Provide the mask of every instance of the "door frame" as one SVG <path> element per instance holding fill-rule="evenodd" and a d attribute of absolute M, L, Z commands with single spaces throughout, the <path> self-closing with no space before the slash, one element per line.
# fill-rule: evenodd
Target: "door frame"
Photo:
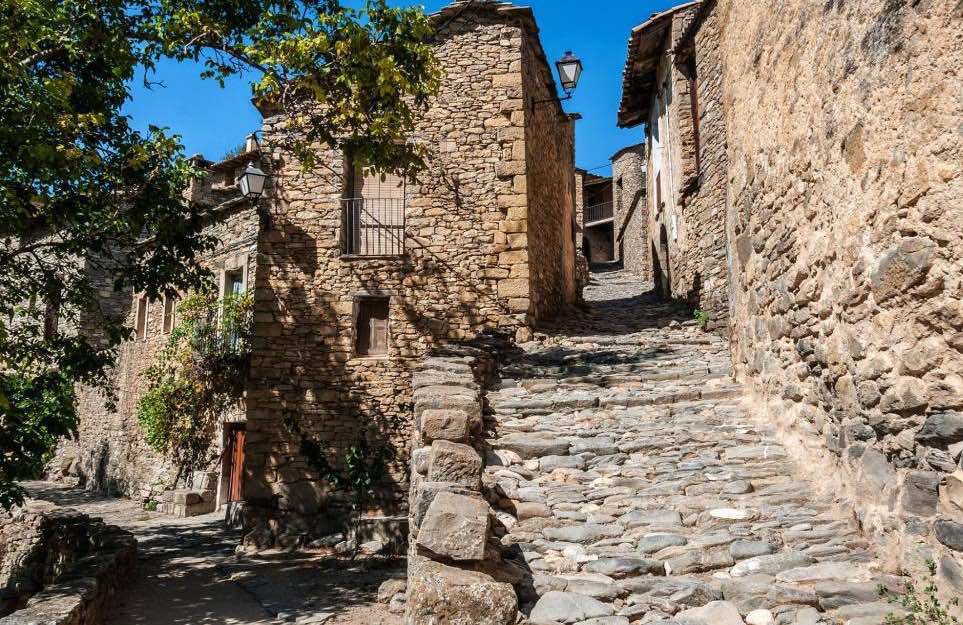
<path fill-rule="evenodd" d="M 221 474 L 218 482 L 217 509 L 233 503 L 230 499 L 231 493 L 231 483 L 232 471 L 234 467 L 236 432 L 240 431 L 245 432 L 244 440 L 246 440 L 246 422 L 224 422 L 222 428 L 222 435 Z M 239 475 L 241 492 L 243 495 L 243 450 L 242 452 L 242 467 Z"/>

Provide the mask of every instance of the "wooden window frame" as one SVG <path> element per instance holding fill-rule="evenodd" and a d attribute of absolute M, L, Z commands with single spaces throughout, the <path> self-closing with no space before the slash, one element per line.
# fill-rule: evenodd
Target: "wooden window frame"
<path fill-rule="evenodd" d="M 180 297 L 176 294 L 165 294 L 163 302 L 162 315 L 162 323 L 161 328 L 163 335 L 171 334 L 176 324 L 176 307 Z"/>
<path fill-rule="evenodd" d="M 352 351 L 355 357 L 369 359 L 384 359 L 390 356 L 391 325 L 390 323 L 391 297 L 387 295 L 371 294 L 355 296 L 353 308 L 352 331 L 353 344 Z M 383 302 L 385 315 L 384 322 L 384 336 L 383 340 L 384 346 L 382 351 L 372 351 L 373 339 L 374 335 L 370 334 L 366 342 L 367 347 L 363 349 L 363 331 L 371 332 L 370 322 L 372 318 L 368 317 L 369 325 L 364 331 L 362 328 L 362 324 L 365 317 L 364 312 L 365 308 L 374 304 L 376 302 Z"/>
<path fill-rule="evenodd" d="M 144 293 L 139 293 L 134 295 L 135 323 L 134 327 L 136 340 L 146 341 L 148 336 L 149 330 L 150 301 Z M 143 312 L 141 307 L 143 304 Z"/>

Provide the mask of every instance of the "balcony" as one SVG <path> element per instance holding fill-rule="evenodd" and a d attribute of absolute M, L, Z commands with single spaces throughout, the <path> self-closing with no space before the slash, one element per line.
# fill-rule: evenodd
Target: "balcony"
<path fill-rule="evenodd" d="M 405 202 L 403 198 L 349 198 L 342 200 L 343 252 L 348 256 L 371 257 L 395 257 L 405 255 Z"/>
<path fill-rule="evenodd" d="M 612 201 L 591 206 L 585 208 L 584 212 L 583 225 L 586 227 L 612 220 L 614 217 L 614 206 Z"/>

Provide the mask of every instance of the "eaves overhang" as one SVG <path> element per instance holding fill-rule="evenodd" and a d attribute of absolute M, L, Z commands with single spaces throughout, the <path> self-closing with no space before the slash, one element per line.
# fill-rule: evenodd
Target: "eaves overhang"
<path fill-rule="evenodd" d="M 666 36 L 671 27 L 673 18 L 676 13 L 699 4 L 698 0 L 679 5 L 663 12 L 652 15 L 647 21 L 633 29 L 629 38 L 627 58 L 623 73 L 622 99 L 618 116 L 618 126 L 622 128 L 630 128 L 645 122 L 649 118 L 652 94 L 656 87 L 658 67 L 663 54 Z"/>

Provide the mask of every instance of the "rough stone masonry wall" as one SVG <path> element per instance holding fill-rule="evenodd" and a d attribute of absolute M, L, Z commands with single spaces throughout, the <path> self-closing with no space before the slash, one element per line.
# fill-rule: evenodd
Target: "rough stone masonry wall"
<path fill-rule="evenodd" d="M 812 465 L 824 475 L 834 475 L 857 504 L 861 521 L 889 543 L 883 553 L 907 555 L 912 563 L 928 557 L 938 561 L 944 581 L 963 592 L 963 475 L 958 467 L 963 440 L 963 153 L 963 78 L 963 7 L 958 0 L 900 1 L 718 0 L 730 180 L 729 235 L 734 244 L 734 353 L 737 367 L 766 407 L 811 453 L 832 462 L 839 470 L 827 473 L 823 464 Z"/>
<path fill-rule="evenodd" d="M 99 625 L 106 617 L 116 594 L 132 576 L 136 563 L 136 542 L 130 533 L 77 512 L 38 502 L 30 502 L 26 506 L 4 514 L 0 524 L 0 625 Z"/>
<path fill-rule="evenodd" d="M 91 490 L 144 498 L 156 498 L 160 492 L 173 487 L 177 471 L 148 446 L 136 417 L 136 405 L 148 386 L 141 373 L 151 364 L 169 338 L 162 330 L 163 300 L 149 304 L 146 341 L 139 338 L 123 343 L 119 348 L 115 366 L 110 373 L 110 380 L 117 397 L 115 409 L 109 408 L 102 390 L 80 386 L 77 391 L 79 426 L 76 438 L 62 441 L 49 467 L 51 479 L 70 479 Z M 204 231 L 221 241 L 216 250 L 201 261 L 216 274 L 226 267 L 232 269 L 246 261 L 249 283 L 253 278 L 258 225 L 258 216 L 252 207 L 241 207 L 227 212 Z M 113 276 L 91 264 L 91 278 L 98 287 L 100 315 L 124 319 L 127 327 L 134 327 L 136 312 L 133 293 L 113 291 Z M 97 318 L 91 314 L 83 330 L 95 337 L 99 331 Z"/>
<path fill-rule="evenodd" d="M 575 204 L 576 226 L 576 253 L 581 255 L 582 251 L 584 231 L 583 225 L 584 223 L 584 188 L 585 176 L 580 169 L 575 172 Z"/>
<path fill-rule="evenodd" d="M 698 165 L 681 197 L 688 236 L 692 244 L 687 251 L 686 264 L 693 273 L 688 286 L 694 291 L 690 301 L 709 316 L 707 329 L 725 334 L 729 332 L 729 316 L 730 298 L 728 248 L 725 228 L 728 164 L 726 152 L 726 135 L 722 104 L 722 78 L 719 55 L 719 30 L 717 17 L 713 11 L 705 15 L 695 35 L 694 41 L 696 76 L 698 127 Z M 690 99 L 686 98 L 679 106 L 688 107 L 688 121 L 692 123 Z M 693 136 L 692 153 L 694 159 L 696 142 Z"/>
<path fill-rule="evenodd" d="M 696 8 L 691 7 L 674 13 L 664 44 L 658 71 L 657 88 L 668 84 L 671 92 L 669 101 L 666 105 L 666 121 L 662 139 L 664 153 L 661 170 L 663 210 L 656 206 L 659 196 L 653 158 L 649 159 L 646 182 L 651 209 L 648 218 L 648 241 L 653 275 L 657 264 L 664 275 L 668 273 L 670 283 L 665 293 L 674 299 L 688 301 L 694 305 L 698 305 L 697 286 L 701 282 L 702 260 L 700 221 L 687 210 L 684 197 L 696 175 L 695 140 L 690 101 L 689 82 L 675 62 L 674 50 L 686 28 L 693 18 Z M 673 215 L 677 216 L 677 228 L 673 223 Z M 663 245 L 663 230 L 668 244 Z M 656 93 L 652 93 L 654 111 Z M 651 136 L 649 146 L 651 155 Z"/>
<path fill-rule="evenodd" d="M 514 625 L 517 617 L 518 600 L 512 583 L 520 580 L 502 560 L 500 545 L 491 532 L 496 515 L 483 495 L 482 472 L 483 467 L 484 389 L 494 376 L 496 346 L 489 344 L 480 348 L 463 346 L 435 351 L 421 363 L 413 377 L 415 419 L 411 472 L 410 545 L 408 563 L 408 588 L 405 625 L 426 625 L 438 622 L 492 625 Z"/>
<path fill-rule="evenodd" d="M 485 3 L 472 7 L 440 31 L 434 49 L 446 73 L 440 92 L 417 122 L 416 139 L 429 150 L 428 169 L 406 188 L 405 256 L 397 258 L 344 257 L 341 245 L 342 155 L 319 146 L 318 171 L 307 171 L 276 147 L 283 118 L 267 115 L 261 144 L 271 151 L 272 189 L 264 203 L 272 219 L 260 242 L 252 371 L 249 401 L 244 491 L 251 523 L 266 527 L 268 517 L 285 517 L 290 523 L 270 524 L 285 542 L 314 531 L 315 522 L 334 521 L 348 503 L 344 493 L 335 493 L 301 452 L 304 440 L 316 443 L 336 469 L 346 449 L 366 433 L 371 445 L 393 447 L 397 452 L 390 479 L 369 512 L 393 514 L 404 511 L 412 411 L 411 366 L 434 345 L 472 337 L 482 330 L 500 328 L 527 336 L 533 307 L 530 284 L 545 274 L 530 271 L 528 244 L 529 219 L 527 160 L 537 144 L 526 144 L 522 51 L 530 29 L 521 13 Z M 355 354 L 354 311 L 359 298 L 373 295 L 389 297 L 388 346 L 386 357 L 368 358 Z"/>
<path fill-rule="evenodd" d="M 645 194 L 645 169 L 644 144 L 620 151 L 612 160 L 615 201 L 615 228 L 617 255 L 623 262 L 623 267 L 643 279 L 650 279 L 651 265 L 648 238 L 648 206 Z"/>
<path fill-rule="evenodd" d="M 575 249 L 576 237 L 574 172 L 574 124 L 555 101 L 556 87 L 549 67 L 538 59 L 541 48 L 536 38 L 529 36 L 524 41 L 522 64 L 524 103 L 541 102 L 525 110 L 525 160 L 527 164 L 527 180 L 529 269 L 531 273 L 531 311 L 535 319 L 549 319 L 576 302 Z"/>

